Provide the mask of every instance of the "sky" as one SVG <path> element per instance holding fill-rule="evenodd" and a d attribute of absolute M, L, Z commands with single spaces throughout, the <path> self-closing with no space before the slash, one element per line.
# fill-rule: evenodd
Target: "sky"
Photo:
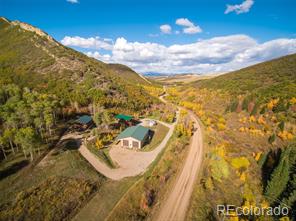
<path fill-rule="evenodd" d="M 73 48 L 99 60 L 109 63 L 120 63 L 125 64 L 141 73 L 165 73 L 169 74 L 182 73 L 219 73 L 231 71 L 288 54 L 296 53 L 296 0 L 290 0 L 155 0 L 28 0 L 0 0 L 0 15 L 12 20 L 19 20 L 40 28 L 66 46 Z"/>

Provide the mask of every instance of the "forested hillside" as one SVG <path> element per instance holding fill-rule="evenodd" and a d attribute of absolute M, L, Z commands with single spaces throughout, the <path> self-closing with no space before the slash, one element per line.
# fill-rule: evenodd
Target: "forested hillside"
<path fill-rule="evenodd" d="M 294 54 L 223 75 L 207 80 L 202 80 L 192 84 L 168 89 L 169 94 L 167 98 L 176 103 L 194 111 L 204 124 L 206 155 L 201 181 L 196 186 L 190 211 L 187 220 L 218 220 L 223 218 L 216 213 L 216 204 L 224 204 L 242 206 L 243 208 L 275 206 L 288 206 L 290 210 L 289 218 L 295 219 L 296 191 L 295 179 L 296 157 L 296 146 L 295 142 L 296 130 L 296 54 Z M 276 220 L 282 217 L 262 217 L 253 215 L 245 218 L 249 220 Z M 233 213 L 233 220 L 238 220 L 238 216 Z"/>
<path fill-rule="evenodd" d="M 100 94 L 104 98 L 103 104 L 109 108 L 114 107 L 121 108 L 124 103 L 124 107 L 133 110 L 139 110 L 148 106 L 152 102 L 151 97 L 141 90 L 136 90 L 138 83 L 144 84 L 149 82 L 147 82 L 137 74 L 133 72 L 128 68 L 122 65 L 109 65 L 94 59 L 90 58 L 85 55 L 63 46 L 42 31 L 25 23 L 17 22 L 11 22 L 1 17 L 0 22 L 0 85 L 14 83 L 21 87 L 26 87 L 47 93 L 54 94 L 72 107 L 76 108 L 90 104 L 95 98 L 96 94 Z"/>
<path fill-rule="evenodd" d="M 62 136 L 69 130 L 80 114 L 90 114 L 95 122 L 106 122 L 111 123 L 115 114 L 122 113 L 139 116 L 147 114 L 159 105 L 159 101 L 147 93 L 142 86 L 151 84 L 127 67 L 120 65 L 109 65 L 89 57 L 64 46 L 42 31 L 28 24 L 15 21 L 11 22 L 4 18 L 0 18 L 0 162 L 0 199 L 0 220 L 63 220 L 67 219 L 77 212 L 104 183 L 106 179 L 95 171 L 80 155 L 77 149 L 80 143 L 76 140 L 68 139 L 61 141 Z"/>
<path fill-rule="evenodd" d="M 296 94 L 296 68 L 295 70 L 296 62 L 296 54 L 286 56 L 270 61 L 264 62 L 259 64 L 226 74 L 210 79 L 197 82 L 196 85 L 202 88 L 219 89 L 227 92 L 233 95 L 239 95 L 243 94 L 246 95 L 250 94 L 257 97 L 255 98 L 261 102 L 263 102 L 273 97 L 283 98 L 287 98 L 291 97 Z"/>

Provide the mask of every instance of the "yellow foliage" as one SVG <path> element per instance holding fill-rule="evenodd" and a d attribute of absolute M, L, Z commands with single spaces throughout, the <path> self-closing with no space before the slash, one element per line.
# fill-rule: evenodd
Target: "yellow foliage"
<path fill-rule="evenodd" d="M 267 108 L 270 110 L 274 109 L 272 108 L 274 107 L 278 104 L 279 100 L 279 98 L 275 99 L 270 100 L 268 104 L 267 103 Z"/>
<path fill-rule="evenodd" d="M 227 123 L 226 122 L 224 118 L 223 117 L 219 117 L 218 121 L 223 124 Z"/>
<path fill-rule="evenodd" d="M 256 122 L 256 119 L 253 115 L 249 117 L 249 122 Z"/>
<path fill-rule="evenodd" d="M 271 122 L 272 120 L 275 124 L 277 122 L 277 118 L 274 116 L 272 116 L 271 118 Z"/>
<path fill-rule="evenodd" d="M 259 129 L 257 129 L 250 127 L 249 131 L 251 135 L 254 135 L 257 136 L 255 135 L 264 136 L 264 132 L 263 132 Z"/>
<path fill-rule="evenodd" d="M 202 109 L 202 105 L 198 103 L 195 103 L 187 101 L 183 101 L 179 103 L 181 104 L 180 105 L 184 107 L 192 110 L 196 112 Z"/>
<path fill-rule="evenodd" d="M 207 190 L 213 191 L 214 189 L 214 185 L 212 180 L 211 177 L 208 177 L 206 180 L 205 185 L 206 189 L 209 189 Z"/>
<path fill-rule="evenodd" d="M 261 115 L 258 119 L 257 121 L 258 123 L 263 125 L 267 123 L 266 122 L 263 116 Z"/>
<path fill-rule="evenodd" d="M 203 110 L 199 110 L 199 112 L 198 110 L 196 114 L 200 117 L 204 116 L 205 112 Z"/>
<path fill-rule="evenodd" d="M 258 152 L 255 156 L 255 160 L 258 161 L 259 161 L 260 158 L 262 154 L 262 152 Z"/>
<path fill-rule="evenodd" d="M 246 181 L 246 173 L 244 171 L 240 176 L 240 180 L 244 182 Z"/>
<path fill-rule="evenodd" d="M 244 127 L 240 127 L 239 130 L 241 132 L 245 132 L 246 130 L 246 128 Z"/>
<path fill-rule="evenodd" d="M 103 147 L 103 141 L 101 139 L 97 139 L 95 144 L 98 149 L 104 148 Z"/>
<path fill-rule="evenodd" d="M 289 102 L 292 106 L 293 105 L 296 104 L 296 97 L 294 97 L 290 99 Z"/>
<path fill-rule="evenodd" d="M 164 91 L 162 87 L 148 86 L 143 86 L 144 89 L 151 95 L 157 97 L 163 93 Z"/>
<path fill-rule="evenodd" d="M 191 136 L 193 132 L 193 123 L 194 122 L 190 121 L 186 124 L 185 122 L 181 122 L 177 124 L 176 129 L 178 136 Z"/>
<path fill-rule="evenodd" d="M 269 207 L 270 206 L 268 202 L 264 200 L 261 204 L 261 208 L 264 208 L 265 209 Z"/>
<path fill-rule="evenodd" d="M 222 123 L 217 123 L 217 127 L 219 131 L 225 130 L 226 129 L 226 125 Z"/>
<path fill-rule="evenodd" d="M 229 212 L 229 221 L 239 221 L 239 218 L 235 212 Z"/>
<path fill-rule="evenodd" d="M 222 157 L 223 159 L 225 157 L 226 153 L 225 145 L 223 144 L 216 146 L 215 149 L 216 154 Z"/>
<path fill-rule="evenodd" d="M 181 109 L 180 112 L 180 116 L 183 117 L 188 114 L 188 111 L 184 109 Z"/>
<path fill-rule="evenodd" d="M 239 122 L 244 123 L 246 123 L 247 119 L 246 117 L 242 117 L 244 118 L 240 118 L 239 121 Z"/>
<path fill-rule="evenodd" d="M 208 117 L 205 122 L 205 125 L 209 126 L 209 124 L 210 126 L 212 122 L 211 118 Z"/>
<path fill-rule="evenodd" d="M 290 218 L 288 217 L 283 217 L 278 220 L 282 221 L 290 221 Z"/>
<path fill-rule="evenodd" d="M 207 132 L 212 132 L 213 130 L 213 128 L 209 126 L 207 128 Z"/>
<path fill-rule="evenodd" d="M 284 131 L 280 131 L 277 135 L 279 137 L 283 140 L 292 140 L 294 137 L 294 135 L 289 132 L 285 130 Z"/>
<path fill-rule="evenodd" d="M 250 164 L 249 160 L 245 157 L 236 157 L 238 158 L 234 158 L 231 160 L 231 164 L 234 168 L 238 169 L 243 168 L 248 168 Z"/>

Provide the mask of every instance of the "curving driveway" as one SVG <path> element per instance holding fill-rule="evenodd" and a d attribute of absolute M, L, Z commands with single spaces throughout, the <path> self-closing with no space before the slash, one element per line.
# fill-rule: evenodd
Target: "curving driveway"
<path fill-rule="evenodd" d="M 119 168 L 112 169 L 102 162 L 92 153 L 88 150 L 86 146 L 82 143 L 79 149 L 79 151 L 84 158 L 100 173 L 109 178 L 115 180 L 119 180 L 124 178 L 138 175 L 144 173 L 148 167 L 156 158 L 159 153 L 163 150 L 173 133 L 176 123 L 179 119 L 179 115 L 177 112 L 177 118 L 174 124 L 169 124 L 159 121 L 157 122 L 163 124 L 169 128 L 169 130 L 167 134 L 161 143 L 153 150 L 148 152 L 144 152 L 127 149 L 116 146 L 112 147 L 109 153 L 111 158 L 117 164 Z"/>

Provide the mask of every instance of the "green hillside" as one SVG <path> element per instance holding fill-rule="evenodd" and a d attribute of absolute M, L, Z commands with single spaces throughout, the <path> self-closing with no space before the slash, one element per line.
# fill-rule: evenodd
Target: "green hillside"
<path fill-rule="evenodd" d="M 201 182 L 196 184 L 193 194 L 187 220 L 222 220 L 222 216 L 216 215 L 218 204 L 241 206 L 247 208 L 255 205 L 261 207 L 268 205 L 274 207 L 279 205 L 288 207 L 290 220 L 295 220 L 296 202 L 296 184 L 295 179 L 296 151 L 296 54 L 293 54 L 222 75 L 211 79 L 201 80 L 190 84 L 168 88 L 168 94 L 166 98 L 186 108 L 190 109 L 198 116 L 202 123 L 206 150 L 206 154 L 201 177 Z M 281 217 L 250 216 L 246 220 L 285 220 Z M 231 220 L 243 220 L 240 216 L 234 215 Z"/>
<path fill-rule="evenodd" d="M 147 85 L 145 84 L 150 84 L 150 80 L 149 82 L 145 77 L 141 76 L 133 70 L 130 68 L 124 65 L 120 64 L 109 64 L 109 66 L 114 72 L 118 74 L 118 76 L 127 81 L 128 82 L 142 84 Z"/>
<path fill-rule="evenodd" d="M 115 122 L 114 115 L 120 113 L 136 116 L 148 115 L 160 103 L 157 99 L 147 93 L 142 86 L 150 83 L 129 68 L 122 65 L 109 65 L 66 47 L 60 44 L 47 34 L 39 29 L 25 23 L 0 18 L 0 190 L 0 220 L 69 220 L 102 189 L 107 189 L 112 195 L 108 194 L 108 200 L 100 195 L 98 204 L 103 205 L 107 213 L 124 192 L 131 181 L 127 179 L 123 182 L 118 183 L 108 180 L 94 169 L 82 156 L 78 151 L 81 142 L 73 134 L 82 132 L 84 137 L 95 136 L 93 147 L 98 155 L 107 163 L 109 159 L 107 155 L 110 149 L 98 147 L 98 140 L 106 145 L 117 136 L 121 128 Z M 81 127 L 75 123 L 78 115 L 90 114 L 95 126 L 89 125 L 88 129 L 81 131 Z M 68 138 L 62 139 L 65 134 Z"/>
<path fill-rule="evenodd" d="M 262 100 L 266 99 L 267 100 L 273 97 L 286 98 L 290 98 L 296 94 L 296 54 L 293 54 L 273 60 L 262 63 L 226 74 L 210 79 L 197 82 L 196 85 L 203 88 L 220 89 L 228 92 L 233 95 L 246 94 L 252 94 L 256 95 L 258 99 Z"/>
<path fill-rule="evenodd" d="M 11 22 L 4 18 L 0 18 L 0 84 L 3 85 L 13 83 L 21 87 L 27 87 L 47 93 L 54 94 L 68 103 L 78 103 L 79 106 L 87 106 L 93 99 L 94 90 L 99 93 L 103 94 L 106 102 L 104 104 L 106 108 L 121 107 L 136 110 L 143 109 L 153 102 L 151 97 L 142 90 L 138 90 L 138 84 L 149 84 L 144 79 L 127 67 L 123 65 L 109 65 L 94 59 L 64 46 L 42 31 L 28 24 L 16 21 Z"/>

